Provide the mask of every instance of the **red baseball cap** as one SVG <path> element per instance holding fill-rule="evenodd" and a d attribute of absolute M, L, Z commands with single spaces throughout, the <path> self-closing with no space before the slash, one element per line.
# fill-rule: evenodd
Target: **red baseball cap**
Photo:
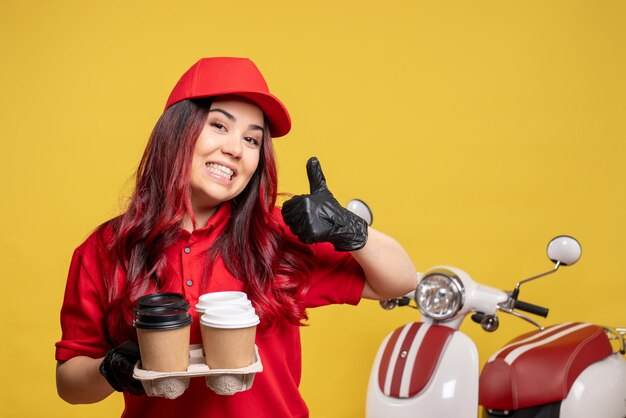
<path fill-rule="evenodd" d="M 184 73 L 172 91 L 166 103 L 165 110 L 175 103 L 187 99 L 210 97 L 224 95 L 234 95 L 243 97 L 256 104 L 263 112 L 268 122 L 272 137 L 279 137 L 287 134 L 291 128 L 291 121 L 288 111 L 278 98 L 271 94 L 262 75 L 254 63 L 248 58 L 214 57 L 201 59 Z"/>

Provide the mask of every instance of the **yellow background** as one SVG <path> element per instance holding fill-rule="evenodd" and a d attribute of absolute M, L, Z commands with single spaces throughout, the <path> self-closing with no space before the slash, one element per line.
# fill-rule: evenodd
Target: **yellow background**
<path fill-rule="evenodd" d="M 374 226 L 398 239 L 407 249 L 419 271 L 440 263 L 458 266 L 483 283 L 510 290 L 517 280 L 551 268 L 544 249 L 551 236 L 564 233 L 578 237 L 584 247 L 581 263 L 525 288 L 522 298 L 552 308 L 548 323 L 574 320 L 626 326 L 624 309 L 626 240 L 625 146 L 626 77 L 626 1 L 435 1 L 431 0 L 377 1 L 103 1 L 0 1 L 0 180 L 2 199 L 0 218 L 1 272 L 0 417 L 111 417 L 121 413 L 121 398 L 118 394 L 97 405 L 71 406 L 57 398 L 54 380 L 54 342 L 61 338 L 58 318 L 71 252 L 95 226 L 119 212 L 147 138 L 175 81 L 198 57 L 226 55 L 251 57 L 264 73 L 272 89 L 289 107 L 295 125 L 289 136 L 276 141 L 281 191 L 306 192 L 305 160 L 313 154 L 320 158 L 332 191 L 342 203 L 356 196 L 368 202 L 374 211 Z M 310 311 L 311 326 L 303 330 L 304 375 L 301 387 L 313 417 L 363 417 L 369 369 L 381 339 L 397 326 L 420 317 L 411 309 L 385 312 L 368 300 L 356 308 L 339 306 Z M 483 360 L 511 337 L 532 329 L 527 323 L 506 316 L 498 333 L 486 334 L 470 321 L 461 328 L 476 340 Z"/>

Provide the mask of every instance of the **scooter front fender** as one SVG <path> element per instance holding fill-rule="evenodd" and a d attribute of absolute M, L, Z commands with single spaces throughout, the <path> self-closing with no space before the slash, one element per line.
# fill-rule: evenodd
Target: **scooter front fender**
<path fill-rule="evenodd" d="M 468 418 L 476 418 L 478 413 L 479 356 L 476 346 L 471 339 L 459 331 L 452 330 L 444 344 L 434 344 L 432 336 L 437 327 L 451 330 L 447 327 L 422 323 L 408 324 L 389 334 L 382 343 L 377 353 L 369 379 L 366 408 L 366 418 L 439 418 L 443 417 Z M 424 369 L 429 376 L 416 393 L 406 390 L 408 376 L 424 373 Z M 394 391 L 392 382 L 394 377 L 403 381 Z M 406 329 L 416 326 L 420 328 L 413 335 Z M 401 370 L 394 366 L 396 361 L 403 366 Z M 407 334 L 412 341 L 406 341 Z"/>

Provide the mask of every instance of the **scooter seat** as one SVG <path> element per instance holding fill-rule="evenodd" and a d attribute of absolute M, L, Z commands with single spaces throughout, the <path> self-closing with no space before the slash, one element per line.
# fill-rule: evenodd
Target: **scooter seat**
<path fill-rule="evenodd" d="M 484 408 L 498 410 L 512 410 L 559 401 L 565 398 L 576 379 L 589 365 L 605 358 L 612 353 L 612 347 L 603 329 L 596 325 L 584 323 L 565 323 L 525 334 L 513 340 L 492 356 L 485 365 L 480 377 L 479 401 Z"/>

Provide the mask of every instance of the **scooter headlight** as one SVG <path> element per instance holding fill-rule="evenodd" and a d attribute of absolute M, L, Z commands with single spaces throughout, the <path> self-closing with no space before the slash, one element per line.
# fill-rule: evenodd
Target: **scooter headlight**
<path fill-rule="evenodd" d="M 429 272 L 420 280 L 415 293 L 415 301 L 421 313 L 426 316 L 436 320 L 445 320 L 454 317 L 459 311 L 463 305 L 464 289 L 462 282 L 452 271 L 442 269 Z"/>

